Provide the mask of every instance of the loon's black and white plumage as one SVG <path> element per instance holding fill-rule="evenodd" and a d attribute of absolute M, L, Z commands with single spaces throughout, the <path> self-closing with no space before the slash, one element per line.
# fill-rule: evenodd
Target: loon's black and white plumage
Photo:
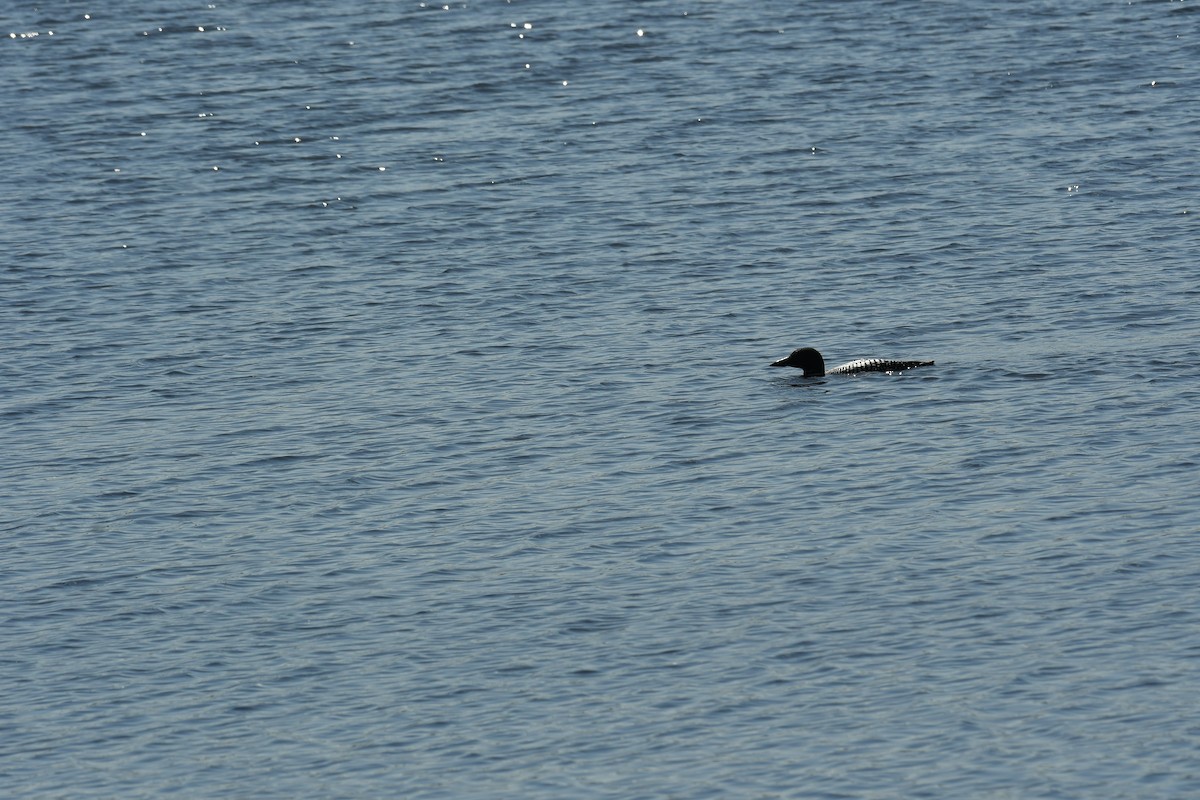
<path fill-rule="evenodd" d="M 804 377 L 817 377 L 838 374 L 852 374 L 866 372 L 887 372 L 900 371 L 922 366 L 934 365 L 935 361 L 905 361 L 873 358 L 869 359 L 857 359 L 826 370 L 822 355 L 814 348 L 807 347 L 797 349 L 785 358 L 774 362 L 769 366 L 776 367 L 793 367 L 802 369 Z"/>

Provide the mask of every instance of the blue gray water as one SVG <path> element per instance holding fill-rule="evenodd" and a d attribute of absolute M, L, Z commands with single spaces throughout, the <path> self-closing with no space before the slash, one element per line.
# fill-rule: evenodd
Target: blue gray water
<path fill-rule="evenodd" d="M 1198 168 L 1200 22 L 1194 1 L 969 4 L 517 1 L 113 3 L 7 4 L 0 13 L 0 155 L 7 197 L 0 225 L 0 532 L 0 795 L 17 798 L 892 798 L 1182 798 L 1200 795 L 1200 456 Z M 936 359 L 936 366 L 896 375 L 810 379 L 766 365 L 805 344 L 834 364 L 857 357 Z"/>

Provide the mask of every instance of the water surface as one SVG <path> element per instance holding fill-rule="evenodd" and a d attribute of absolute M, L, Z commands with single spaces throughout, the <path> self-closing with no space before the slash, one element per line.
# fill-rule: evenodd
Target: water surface
<path fill-rule="evenodd" d="M 140 4 L 22 6 L 2 16 L 0 153 L 10 197 L 0 229 L 0 529 L 4 537 L 0 786 L 11 797 L 796 797 L 1179 798 L 1200 791 L 1197 764 L 1198 411 L 1195 16 L 1189 3 L 921 5 L 872 1 L 783 7 L 661 0 L 635 4 L 569 2 Z M 831 364 L 863 356 L 936 359 L 936 366 L 896 375 L 811 379 L 765 366 L 800 345 L 820 347 Z"/>

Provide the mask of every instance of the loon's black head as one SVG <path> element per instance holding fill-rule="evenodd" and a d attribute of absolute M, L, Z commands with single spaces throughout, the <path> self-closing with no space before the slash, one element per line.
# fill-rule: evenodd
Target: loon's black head
<path fill-rule="evenodd" d="M 825 366 L 821 354 L 814 348 L 806 347 L 794 350 L 790 355 L 783 359 L 774 362 L 769 366 L 776 367 L 793 367 L 802 369 L 805 377 L 812 376 L 820 377 L 825 375 Z"/>

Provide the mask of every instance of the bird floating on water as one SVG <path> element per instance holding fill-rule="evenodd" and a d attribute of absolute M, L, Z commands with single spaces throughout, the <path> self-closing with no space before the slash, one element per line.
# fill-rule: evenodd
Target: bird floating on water
<path fill-rule="evenodd" d="M 820 377 L 825 375 L 846 374 L 853 374 L 865 372 L 888 372 L 901 371 L 917 367 L 934 365 L 934 361 L 880 359 L 876 358 L 856 359 L 826 370 L 823 357 L 819 351 L 809 346 L 795 350 L 785 358 L 772 362 L 771 367 L 792 367 L 803 369 L 803 377 Z"/>

